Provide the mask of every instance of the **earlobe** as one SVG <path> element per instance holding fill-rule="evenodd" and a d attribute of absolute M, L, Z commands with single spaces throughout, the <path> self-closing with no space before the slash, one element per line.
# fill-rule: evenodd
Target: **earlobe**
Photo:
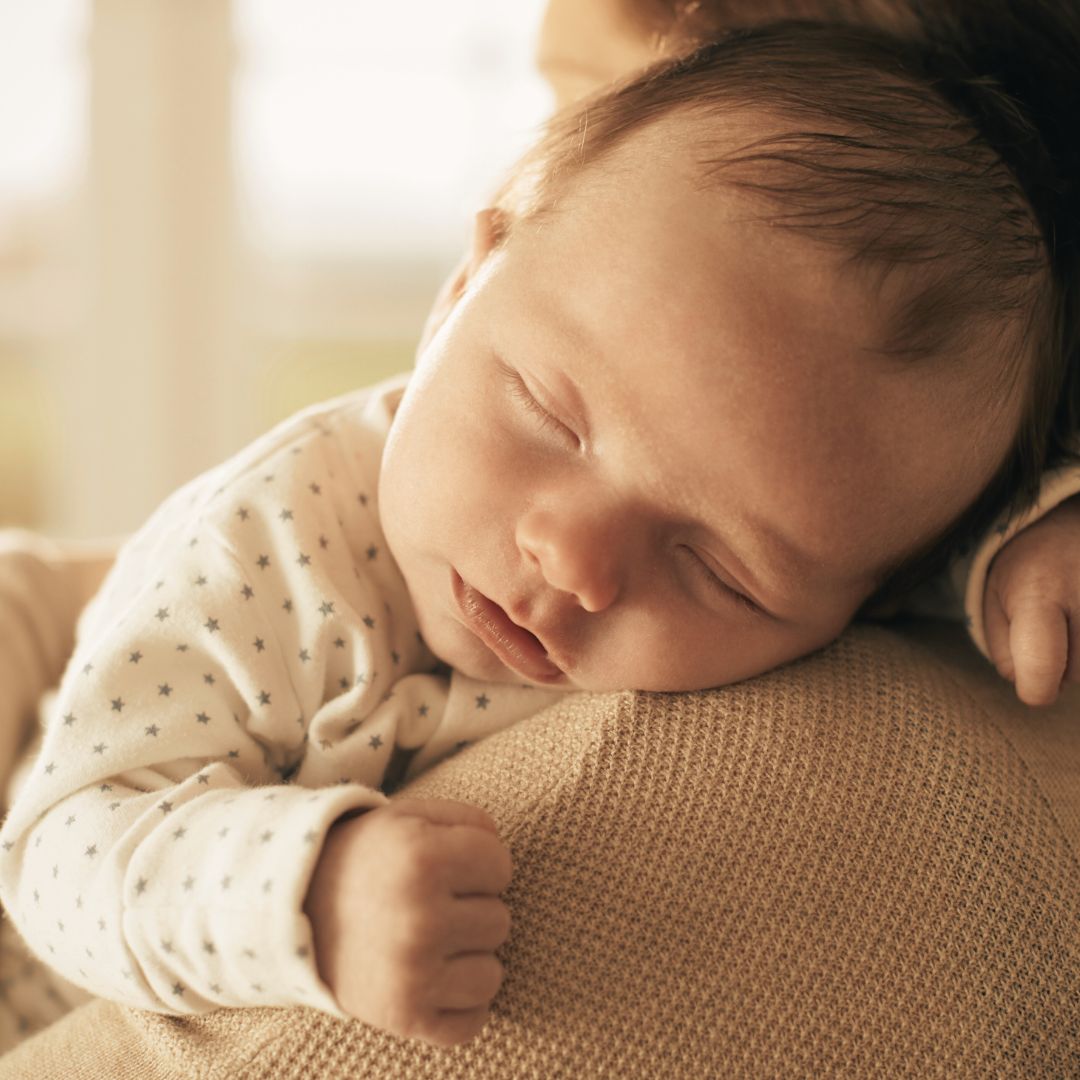
<path fill-rule="evenodd" d="M 454 302 L 462 296 L 471 279 L 479 270 L 490 253 L 502 243 L 508 232 L 509 216 L 503 209 L 488 206 L 475 214 L 468 255 L 460 265 L 454 277 L 450 292 Z"/>
<path fill-rule="evenodd" d="M 486 208 L 475 215 L 469 250 L 439 291 L 421 336 L 418 352 L 422 352 L 441 327 L 465 292 L 471 279 L 479 270 L 486 258 L 504 239 L 508 231 L 509 215 L 504 211 L 497 208 Z"/>
<path fill-rule="evenodd" d="M 509 216 L 504 210 L 494 207 L 489 207 L 481 210 L 475 215 L 469 257 L 462 286 L 462 292 L 470 277 L 476 273 L 487 257 L 506 237 L 509 226 Z"/>

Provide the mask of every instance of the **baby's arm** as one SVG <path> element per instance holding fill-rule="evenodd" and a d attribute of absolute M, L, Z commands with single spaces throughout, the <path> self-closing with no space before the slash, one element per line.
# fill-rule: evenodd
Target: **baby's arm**
<path fill-rule="evenodd" d="M 0 834 L 0 890 L 6 910 L 35 952 L 72 981 L 99 995 L 153 1010 L 182 1013 L 229 1005 L 306 1003 L 343 1015 L 315 969 L 310 924 L 301 907 L 331 823 L 350 811 L 387 803 L 377 786 L 394 744 L 399 701 L 410 701 L 394 671 L 421 668 L 414 624 L 375 570 L 363 576 L 377 525 L 353 457 L 320 430 L 293 441 L 237 478 L 220 470 L 167 504 L 129 546 L 95 605 L 76 655 L 64 676 L 39 757 Z"/>
<path fill-rule="evenodd" d="M 129 613 L 128 627 L 112 633 L 96 648 L 79 653 L 61 688 L 57 711 L 34 769 L 0 834 L 0 881 L 5 909 L 35 952 L 71 981 L 100 996 L 158 1011 L 197 1012 L 223 1005 L 304 1003 L 338 1011 L 312 966 L 310 931 L 300 907 L 327 828 L 345 811 L 386 801 L 382 793 L 351 783 L 315 791 L 282 784 L 282 776 L 302 752 L 304 706 L 291 688 L 287 662 L 257 681 L 238 670 L 226 649 L 190 618 L 191 599 L 169 585 L 139 598 Z M 203 576 L 219 584 L 207 602 L 223 632 L 238 613 L 226 603 L 251 580 L 225 558 L 204 555 L 171 566 L 180 582 Z M 281 647 L 270 626 L 244 611 L 245 625 L 273 651 Z M 162 630 L 145 632 L 160 611 Z"/>

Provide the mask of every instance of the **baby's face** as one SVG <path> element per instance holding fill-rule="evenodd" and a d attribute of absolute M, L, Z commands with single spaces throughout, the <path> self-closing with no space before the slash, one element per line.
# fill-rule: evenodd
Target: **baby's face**
<path fill-rule="evenodd" d="M 834 638 L 873 589 L 878 571 L 933 535 L 973 500 L 1006 450 L 1008 423 L 984 439 L 985 424 L 961 408 L 967 386 L 958 363 L 905 371 L 868 352 L 878 333 L 868 296 L 806 241 L 759 223 L 733 194 L 701 191 L 647 133 L 633 138 L 605 168 L 593 167 L 544 224 L 520 223 L 498 249 L 480 231 L 467 288 L 426 348 L 394 421 L 382 468 L 379 508 L 388 541 L 406 579 L 426 642 L 448 664 L 478 678 L 587 689 L 694 690 L 738 681 L 811 651 Z"/>

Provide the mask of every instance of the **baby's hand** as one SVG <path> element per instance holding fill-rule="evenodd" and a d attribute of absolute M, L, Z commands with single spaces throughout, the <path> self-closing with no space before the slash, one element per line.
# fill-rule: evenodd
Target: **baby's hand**
<path fill-rule="evenodd" d="M 346 1013 L 395 1035 L 447 1047 L 472 1039 L 486 1024 L 490 1004 L 502 982 L 505 971 L 493 952 L 509 936 L 510 910 L 497 896 L 511 882 L 512 860 L 489 815 L 479 807 L 454 801 L 402 799 L 332 825 L 311 882 L 304 910 L 312 921 L 318 970 Z"/>
<path fill-rule="evenodd" d="M 1018 698 L 1030 705 L 1049 705 L 1055 701 L 1064 681 L 1080 682 L 1080 496 L 1073 496 L 1010 540 L 992 560 L 984 602 L 984 615 L 989 653 L 1001 676 L 1014 682 Z"/>

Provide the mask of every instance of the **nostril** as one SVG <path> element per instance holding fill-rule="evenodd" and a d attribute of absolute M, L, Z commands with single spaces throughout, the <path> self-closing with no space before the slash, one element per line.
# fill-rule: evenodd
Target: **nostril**
<path fill-rule="evenodd" d="M 583 609 L 590 613 L 596 613 L 605 610 L 613 604 L 618 594 L 618 585 L 613 581 L 577 590 L 578 600 Z"/>
<path fill-rule="evenodd" d="M 545 586 L 563 595 L 567 602 L 586 612 L 602 611 L 614 602 L 620 590 L 616 565 L 605 534 L 594 508 L 577 508 L 573 511 L 557 515 L 547 511 L 532 511 L 520 520 L 517 532 L 518 547 L 529 569 L 536 569 Z M 523 621 L 528 621 L 530 613 L 525 611 Z M 512 611 L 511 618 L 518 618 Z"/>

